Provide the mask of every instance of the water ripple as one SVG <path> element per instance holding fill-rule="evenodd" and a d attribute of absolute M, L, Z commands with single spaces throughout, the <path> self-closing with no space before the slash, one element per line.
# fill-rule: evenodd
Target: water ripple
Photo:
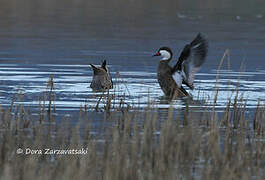
<path fill-rule="evenodd" d="M 98 100 L 102 93 L 98 92 L 93 92 L 89 86 L 92 79 L 92 73 L 88 65 L 60 65 L 40 64 L 28 66 L 22 65 L 4 64 L 0 69 L 1 86 L 0 93 L 0 101 L 2 105 L 9 105 L 13 96 L 19 92 L 24 94 L 25 98 L 16 103 L 22 103 L 26 106 L 35 107 L 39 106 L 38 97 L 42 96 L 45 92 L 48 79 L 52 73 L 54 76 L 56 99 L 55 104 L 57 108 L 64 110 L 78 110 L 83 104 L 94 108 Z M 190 92 L 195 99 L 209 99 L 207 105 L 214 100 L 216 92 L 216 88 L 218 88 L 218 94 L 217 107 L 224 108 L 228 98 L 236 96 L 237 89 L 247 102 L 247 108 L 254 108 L 258 99 L 265 101 L 265 82 L 261 76 L 265 74 L 265 70 L 260 70 L 256 72 L 239 72 L 228 70 L 212 70 L 211 73 L 198 73 L 195 82 L 195 90 Z M 134 104 L 141 108 L 148 106 L 150 102 L 154 102 L 156 108 L 166 108 L 170 106 L 177 108 L 181 108 L 186 105 L 182 100 L 174 101 L 172 105 L 165 101 L 161 100 L 163 93 L 160 88 L 156 78 L 156 73 L 143 71 L 128 71 L 124 72 L 120 71 L 119 78 L 114 78 L 114 88 L 109 93 L 125 97 L 126 104 Z M 205 106 L 201 103 L 191 105 L 195 107 L 200 107 Z M 98 107 L 103 107 L 104 103 L 100 103 Z M 219 77 L 218 81 L 216 80 L 217 72 Z M 111 74 L 115 77 L 114 73 Z"/>

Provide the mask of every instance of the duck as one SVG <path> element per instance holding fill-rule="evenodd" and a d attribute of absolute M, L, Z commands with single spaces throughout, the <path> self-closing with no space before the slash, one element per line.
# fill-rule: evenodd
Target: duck
<path fill-rule="evenodd" d="M 91 64 L 89 65 L 92 67 L 93 71 L 93 78 L 91 83 L 90 86 L 94 91 L 103 91 L 114 88 L 113 87 L 113 84 L 111 75 L 110 74 L 109 69 L 108 69 L 106 60 L 104 60 L 101 65 L 101 66 L 96 67 L 95 65 Z"/>
<path fill-rule="evenodd" d="M 199 32 L 196 37 L 188 44 L 184 47 L 178 59 L 176 64 L 172 67 L 168 64 L 172 60 L 173 54 L 172 50 L 168 47 L 164 46 L 159 49 L 153 56 L 162 56 L 158 66 L 157 73 L 157 79 L 160 86 L 162 90 L 166 96 L 171 98 L 176 97 L 184 97 L 191 96 L 186 90 L 183 86 L 183 84 L 187 86 L 190 90 L 194 90 L 194 81 L 195 75 L 199 70 L 204 63 L 208 52 L 208 42 L 206 38 Z"/>

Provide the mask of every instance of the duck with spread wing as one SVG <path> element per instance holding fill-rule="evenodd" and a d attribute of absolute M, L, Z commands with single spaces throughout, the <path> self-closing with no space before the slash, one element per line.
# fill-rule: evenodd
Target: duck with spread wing
<path fill-rule="evenodd" d="M 189 96 L 189 93 L 184 89 L 183 84 L 184 84 L 192 90 L 194 89 L 194 83 L 193 85 L 195 75 L 198 71 L 205 61 L 207 55 L 208 49 L 208 43 L 206 39 L 199 33 L 193 41 L 185 46 L 181 53 L 180 57 L 179 57 L 177 62 L 172 68 L 169 64 L 172 58 L 173 54 L 169 47 L 161 47 L 156 54 L 152 56 L 160 56 L 162 57 L 159 63 L 157 73 L 157 78 L 160 86 L 165 95 L 172 98 L 175 97 L 182 97 Z"/>

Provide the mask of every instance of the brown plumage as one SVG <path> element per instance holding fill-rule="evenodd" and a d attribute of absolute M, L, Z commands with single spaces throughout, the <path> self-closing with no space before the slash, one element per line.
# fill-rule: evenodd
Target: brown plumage
<path fill-rule="evenodd" d="M 172 76 L 172 67 L 167 63 L 170 61 L 162 60 L 159 63 L 157 71 L 157 76 L 158 82 L 161 88 L 165 95 L 171 98 L 176 97 L 182 97 L 189 96 L 188 92 L 181 86 L 180 89 L 177 85 Z"/>
<path fill-rule="evenodd" d="M 175 66 L 173 67 L 170 66 L 169 63 L 172 58 L 173 54 L 170 48 L 166 47 L 161 47 L 158 51 L 154 56 L 163 56 L 159 63 L 157 76 L 159 84 L 165 95 L 171 97 L 178 97 L 189 96 L 189 93 L 183 88 L 182 84 L 187 85 L 190 89 L 194 89 L 193 83 L 195 74 L 200 68 L 205 61 L 207 55 L 208 47 L 208 43 L 206 39 L 199 33 L 196 37 L 191 43 L 186 45 L 182 51 L 180 56 Z"/>
<path fill-rule="evenodd" d="M 109 71 L 106 65 L 106 60 L 104 60 L 101 66 L 97 67 L 92 64 L 90 64 L 92 68 L 94 73 L 93 75 L 93 79 L 90 85 L 91 88 L 96 91 L 103 91 L 108 89 L 112 89 L 113 88 L 113 84 L 112 79 L 110 75 Z"/>

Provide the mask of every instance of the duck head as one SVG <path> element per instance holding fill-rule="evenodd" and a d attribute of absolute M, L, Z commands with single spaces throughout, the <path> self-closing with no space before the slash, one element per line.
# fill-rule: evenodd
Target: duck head
<path fill-rule="evenodd" d="M 172 58 L 173 54 L 170 48 L 168 47 L 161 47 L 157 52 L 157 53 L 152 56 L 160 56 L 163 58 L 160 60 L 166 60 L 170 61 Z"/>

